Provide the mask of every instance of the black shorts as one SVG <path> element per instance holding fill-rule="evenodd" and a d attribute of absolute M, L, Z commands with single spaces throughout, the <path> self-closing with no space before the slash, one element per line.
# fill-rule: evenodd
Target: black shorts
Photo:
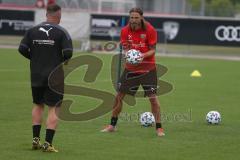
<path fill-rule="evenodd" d="M 42 86 L 44 87 L 32 87 L 32 91 L 33 103 L 38 104 L 45 104 L 49 106 L 58 106 L 56 107 L 60 106 L 63 99 L 63 94 L 58 93 L 52 90 L 47 86 Z"/>
<path fill-rule="evenodd" d="M 157 74 L 156 69 L 152 70 L 149 71 L 149 72 L 141 74 L 132 72 L 125 69 L 121 77 L 119 85 L 119 92 L 126 93 L 126 94 L 135 95 L 140 85 L 142 86 L 144 90 L 145 96 L 149 96 L 153 94 L 156 94 L 157 90 Z"/>

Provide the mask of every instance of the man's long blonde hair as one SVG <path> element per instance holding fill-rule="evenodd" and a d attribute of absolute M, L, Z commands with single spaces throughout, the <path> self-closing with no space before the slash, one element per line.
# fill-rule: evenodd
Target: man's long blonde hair
<path fill-rule="evenodd" d="M 133 11 L 134 12 L 138 13 L 142 16 L 143 16 L 143 12 L 141 8 L 135 7 L 136 8 L 132 8 L 129 12 L 130 15 Z M 144 30 L 146 30 L 146 22 L 144 18 L 141 20 L 141 28 Z"/>

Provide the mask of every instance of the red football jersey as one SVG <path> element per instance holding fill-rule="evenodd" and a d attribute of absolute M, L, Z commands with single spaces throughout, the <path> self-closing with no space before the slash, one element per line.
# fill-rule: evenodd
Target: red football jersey
<path fill-rule="evenodd" d="M 121 44 L 123 45 L 123 49 L 126 50 L 134 49 L 138 50 L 143 54 L 149 51 L 150 50 L 150 46 L 155 46 L 157 42 L 157 33 L 155 29 L 151 24 L 147 22 L 146 25 L 146 30 L 141 29 L 135 30 L 137 31 L 132 31 L 129 25 L 125 26 L 121 31 Z M 155 61 L 155 56 L 154 54 L 151 56 L 143 59 L 143 60 L 140 64 L 136 65 L 134 65 L 127 63 L 125 64 L 125 68 L 128 70 L 141 73 L 143 72 L 147 72 L 156 68 Z"/>

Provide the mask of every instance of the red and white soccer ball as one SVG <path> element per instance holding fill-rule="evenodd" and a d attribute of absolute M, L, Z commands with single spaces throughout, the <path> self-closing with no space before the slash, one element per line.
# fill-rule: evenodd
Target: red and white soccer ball
<path fill-rule="evenodd" d="M 208 112 L 206 116 L 206 120 L 208 124 L 219 124 L 221 121 L 221 116 L 219 112 L 217 111 L 212 111 Z"/>
<path fill-rule="evenodd" d="M 139 64 L 143 59 L 141 57 L 141 52 L 137 50 L 133 49 L 132 49 L 128 51 L 127 51 L 126 55 L 125 59 L 126 57 L 126 62 L 134 65 Z"/>
<path fill-rule="evenodd" d="M 151 126 L 155 123 L 155 119 L 153 114 L 150 112 L 145 112 L 141 114 L 140 117 L 140 122 L 142 126 L 147 127 Z"/>

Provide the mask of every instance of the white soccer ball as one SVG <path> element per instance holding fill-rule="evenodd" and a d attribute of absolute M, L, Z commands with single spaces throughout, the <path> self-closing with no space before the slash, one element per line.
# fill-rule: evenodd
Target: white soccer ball
<path fill-rule="evenodd" d="M 127 51 L 126 56 L 126 62 L 134 65 L 140 63 L 142 60 L 142 58 L 140 58 L 141 54 L 140 52 L 134 49 L 130 49 L 132 50 Z"/>
<path fill-rule="evenodd" d="M 206 117 L 206 121 L 210 124 L 219 124 L 221 121 L 221 116 L 219 112 L 217 111 L 211 111 L 207 113 Z"/>
<path fill-rule="evenodd" d="M 140 121 L 141 125 L 143 125 L 145 127 L 151 126 L 155 123 L 155 119 L 153 114 L 150 112 L 145 112 L 141 114 L 140 117 Z"/>

